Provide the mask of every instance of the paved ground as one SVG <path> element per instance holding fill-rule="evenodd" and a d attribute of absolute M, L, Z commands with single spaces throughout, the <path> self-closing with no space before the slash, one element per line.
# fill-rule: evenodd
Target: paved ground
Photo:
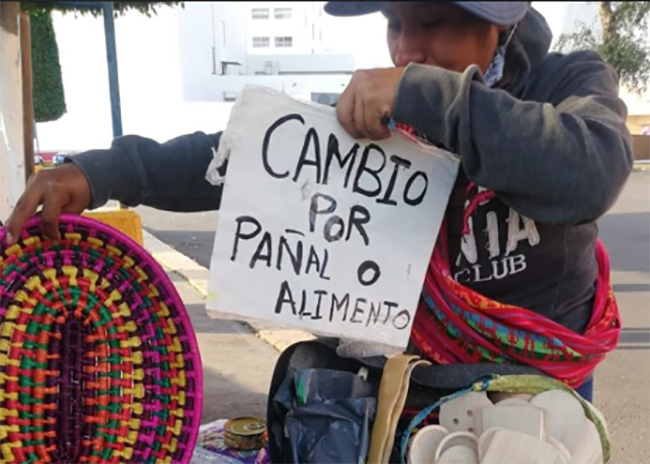
<path fill-rule="evenodd" d="M 596 403 L 603 411 L 608 419 L 613 445 L 613 463 L 650 463 L 650 172 L 635 172 L 616 206 L 600 223 L 602 237 L 612 257 L 613 279 L 625 326 L 619 349 L 600 366 L 596 380 Z M 207 387 L 206 420 L 233 413 L 263 413 L 267 386 L 276 354 L 242 326 L 232 321 L 213 321 L 206 316 L 201 296 L 180 283 L 198 328 L 202 352 L 207 366 Z M 163 213 L 146 208 L 140 208 L 146 229 L 158 238 L 204 266 L 209 265 L 216 219 L 216 213 L 185 214 Z"/>
<path fill-rule="evenodd" d="M 206 313 L 203 296 L 178 275 L 170 274 L 187 308 L 196 331 L 204 369 L 204 404 L 202 422 L 206 423 L 219 419 L 252 415 L 265 418 L 268 383 L 278 355 L 277 351 L 262 341 L 242 324 L 234 321 L 210 319 Z"/>
<path fill-rule="evenodd" d="M 600 223 L 601 235 L 610 253 L 612 261 L 614 289 L 621 309 L 624 328 L 619 347 L 598 369 L 596 384 L 596 402 L 609 421 L 614 451 L 614 463 L 650 463 L 650 172 L 635 172 L 616 206 Z"/>

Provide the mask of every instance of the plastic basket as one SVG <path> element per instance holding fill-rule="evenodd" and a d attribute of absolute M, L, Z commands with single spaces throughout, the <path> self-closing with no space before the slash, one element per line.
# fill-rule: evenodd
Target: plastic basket
<path fill-rule="evenodd" d="M 585 400 L 574 390 L 563 383 L 548 377 L 531 375 L 514 375 L 510 376 L 495 376 L 484 379 L 475 383 L 469 388 L 445 397 L 421 412 L 412 420 L 403 436 L 400 444 L 401 460 L 402 464 L 406 464 L 406 456 L 410 438 L 414 430 L 433 412 L 445 403 L 471 392 L 494 392 L 523 393 L 535 395 L 551 390 L 562 390 L 568 392 L 577 398 L 582 405 L 587 418 L 593 422 L 598 431 L 603 449 L 603 458 L 605 463 L 609 462 L 611 455 L 610 445 L 606 423 L 603 416 L 592 404 Z"/>

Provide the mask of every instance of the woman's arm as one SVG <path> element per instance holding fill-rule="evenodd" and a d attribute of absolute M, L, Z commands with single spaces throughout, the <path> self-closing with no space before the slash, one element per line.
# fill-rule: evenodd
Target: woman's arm
<path fill-rule="evenodd" d="M 540 87 L 531 93 L 530 98 L 538 101 L 521 101 L 501 90 L 490 89 L 481 83 L 481 73 L 475 66 L 460 74 L 428 66 L 412 64 L 406 70 L 400 82 L 393 112 L 394 119 L 414 127 L 432 140 L 461 155 L 466 176 L 478 185 L 495 191 L 502 200 L 518 212 L 540 222 L 568 225 L 594 221 L 606 212 L 615 202 L 631 172 L 633 161 L 630 136 L 625 124 L 627 113 L 625 105 L 618 97 L 618 80 L 616 74 L 595 52 L 580 52 L 550 61 L 540 75 L 533 79 L 533 85 Z"/>
<path fill-rule="evenodd" d="M 98 208 L 110 200 L 117 200 L 128 206 L 144 205 L 168 211 L 190 212 L 220 209 L 222 186 L 212 186 L 205 178 L 208 166 L 213 157 L 212 149 L 218 146 L 221 133 L 209 135 L 201 132 L 192 134 L 181 136 L 162 144 L 157 143 L 153 140 L 134 135 L 121 137 L 114 140 L 109 150 L 93 150 L 77 155 L 69 157 L 67 161 L 73 163 L 84 173 L 91 187 L 92 199 L 91 208 Z"/>

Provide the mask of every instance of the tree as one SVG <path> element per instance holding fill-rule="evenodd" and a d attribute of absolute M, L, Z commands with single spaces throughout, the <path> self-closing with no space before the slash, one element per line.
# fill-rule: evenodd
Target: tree
<path fill-rule="evenodd" d="M 561 35 L 557 47 L 559 51 L 566 52 L 581 49 L 596 50 L 617 72 L 622 82 L 630 91 L 640 94 L 647 90 L 650 79 L 650 45 L 648 41 L 648 26 L 650 22 L 650 2 L 644 1 L 621 1 L 617 2 L 586 2 L 590 4 L 597 3 L 598 10 L 599 24 L 591 24 L 579 23 L 577 32 Z"/>
<path fill-rule="evenodd" d="M 62 117 L 66 111 L 65 97 L 57 43 L 50 11 L 34 12 L 30 14 L 31 47 L 33 84 L 32 85 L 34 112 L 34 118 L 36 122 L 44 122 L 55 121 Z"/>

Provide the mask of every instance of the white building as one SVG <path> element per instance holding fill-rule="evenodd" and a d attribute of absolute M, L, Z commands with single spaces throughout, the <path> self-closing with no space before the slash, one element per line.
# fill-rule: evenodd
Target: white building
<path fill-rule="evenodd" d="M 299 97 L 316 100 L 320 97 L 339 93 L 345 86 L 355 68 L 355 58 L 350 52 L 342 52 L 343 48 L 331 19 L 323 11 L 324 2 L 214 2 L 203 4 L 192 4 L 187 21 L 194 32 L 200 17 L 207 17 L 208 9 L 212 24 L 211 65 L 211 76 L 191 76 L 192 83 L 189 98 L 207 101 L 232 101 L 245 85 L 249 84 L 269 86 Z"/>

